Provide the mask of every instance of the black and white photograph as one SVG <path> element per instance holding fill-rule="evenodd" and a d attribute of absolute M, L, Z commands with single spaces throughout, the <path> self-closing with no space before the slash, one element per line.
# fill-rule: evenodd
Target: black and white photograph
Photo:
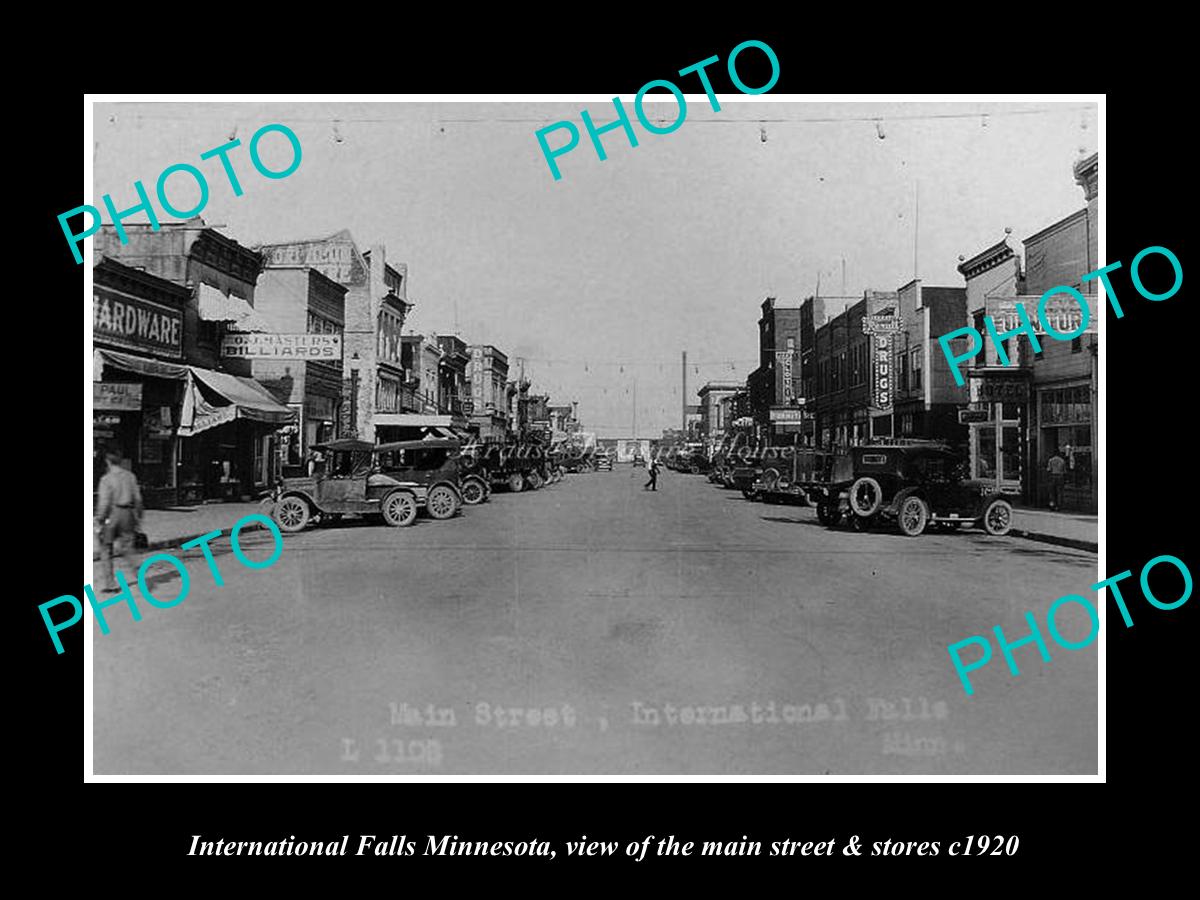
<path fill-rule="evenodd" d="M 1105 457 L 1102 332 L 1111 292 L 1103 277 L 1104 97 L 814 99 L 774 93 L 704 93 L 694 74 L 635 97 L 101 99 L 92 104 L 90 194 L 63 226 L 63 257 L 86 277 L 92 300 L 90 441 L 92 577 L 84 597 L 90 770 L 98 779 L 221 776 L 339 778 L 545 777 L 1100 778 L 1103 637 L 1097 615 Z M 1166 291 L 1172 266 L 1162 254 L 1141 264 L 1147 291 Z M 42 612 L 54 643 L 72 611 L 66 602 Z M 1121 302 L 1145 304 L 1123 281 Z"/>

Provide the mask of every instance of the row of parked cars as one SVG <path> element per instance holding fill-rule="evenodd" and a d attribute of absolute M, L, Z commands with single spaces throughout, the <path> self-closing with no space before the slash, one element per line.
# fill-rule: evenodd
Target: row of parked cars
<path fill-rule="evenodd" d="M 895 524 L 904 535 L 917 536 L 931 529 L 946 531 L 975 526 L 992 535 L 1006 535 L 1014 523 L 1011 502 L 996 493 L 992 483 L 969 479 L 967 459 L 942 443 L 930 441 L 910 441 L 902 443 L 871 444 L 834 451 L 792 447 L 768 448 L 751 460 L 730 452 L 716 455 L 708 479 L 725 487 L 739 489 L 749 501 L 816 506 L 818 521 L 831 528 L 844 524 L 860 532 Z"/>
<path fill-rule="evenodd" d="M 314 522 L 329 523 L 347 515 L 374 517 L 393 527 L 410 526 L 422 513 L 433 519 L 444 520 L 458 515 L 464 505 L 477 505 L 487 501 L 494 487 L 503 486 L 512 491 L 535 490 L 561 479 L 564 470 L 555 453 L 536 444 L 487 445 L 467 444 L 451 439 L 433 439 L 375 444 L 353 439 L 340 439 L 313 446 L 315 454 L 307 475 L 280 478 L 263 501 L 269 505 L 272 517 L 283 531 L 298 532 Z"/>

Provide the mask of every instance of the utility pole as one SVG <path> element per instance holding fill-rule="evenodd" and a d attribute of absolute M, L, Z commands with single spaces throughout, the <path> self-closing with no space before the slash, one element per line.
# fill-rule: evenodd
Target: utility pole
<path fill-rule="evenodd" d="M 919 240 L 919 178 L 915 186 L 914 221 L 914 261 L 913 278 L 916 279 L 919 277 L 918 254 Z"/>
<path fill-rule="evenodd" d="M 633 382 L 633 390 L 632 394 L 633 402 L 632 435 L 635 445 L 638 437 L 637 430 L 637 396 L 636 398 L 637 387 L 636 376 Z"/>
<path fill-rule="evenodd" d="M 687 353 L 685 349 L 682 353 L 682 379 L 681 396 L 682 410 L 681 431 L 685 440 L 687 435 Z"/>

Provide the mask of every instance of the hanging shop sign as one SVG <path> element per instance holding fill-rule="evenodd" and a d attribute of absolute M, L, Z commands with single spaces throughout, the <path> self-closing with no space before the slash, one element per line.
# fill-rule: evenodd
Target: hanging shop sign
<path fill-rule="evenodd" d="M 781 364 L 783 387 L 783 399 L 785 403 L 790 403 L 794 396 L 793 373 L 793 350 L 786 350 L 776 352 Z"/>
<path fill-rule="evenodd" d="M 894 334 L 904 329 L 904 320 L 902 316 L 894 313 L 882 314 L 864 315 L 862 322 L 862 329 L 864 334 L 872 335 L 883 334 Z"/>
<path fill-rule="evenodd" d="M 1029 399 L 1029 382 L 1024 374 L 1012 375 L 1004 372 L 982 376 L 972 375 L 970 382 L 970 400 L 974 403 L 999 402 L 1023 402 Z"/>
<path fill-rule="evenodd" d="M 115 383 L 93 382 L 93 409 L 98 410 L 121 411 L 136 411 L 141 409 L 142 401 L 142 383 Z"/>
<path fill-rule="evenodd" d="M 138 350 L 163 356 L 182 357 L 182 314 L 178 311 L 151 301 L 120 294 L 98 287 L 93 290 L 93 336 L 97 343 Z"/>
<path fill-rule="evenodd" d="M 891 363 L 893 334 L 886 332 L 872 334 L 874 349 L 872 364 L 872 406 L 878 410 L 889 410 L 893 402 L 893 387 L 891 373 Z"/>
<path fill-rule="evenodd" d="M 804 421 L 804 409 L 796 407 L 772 407 L 769 412 L 770 421 L 773 423 L 800 423 Z"/>
<path fill-rule="evenodd" d="M 966 424 L 981 423 L 990 421 L 992 417 L 991 413 L 987 410 L 969 409 L 960 409 L 958 412 L 958 420 L 960 424 Z"/>
<path fill-rule="evenodd" d="M 222 339 L 221 354 L 223 358 L 274 359 L 339 360 L 342 355 L 342 337 L 337 334 L 313 334 L 309 333 L 297 334 L 229 333 Z"/>

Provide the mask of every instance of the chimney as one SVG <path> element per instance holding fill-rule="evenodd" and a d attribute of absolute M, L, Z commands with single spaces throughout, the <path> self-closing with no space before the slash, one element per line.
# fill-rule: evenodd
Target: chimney
<path fill-rule="evenodd" d="M 388 292 L 384 275 L 386 263 L 386 250 L 382 244 L 375 244 L 370 248 L 369 283 L 372 306 L 372 321 L 376 318 L 383 298 Z"/>

